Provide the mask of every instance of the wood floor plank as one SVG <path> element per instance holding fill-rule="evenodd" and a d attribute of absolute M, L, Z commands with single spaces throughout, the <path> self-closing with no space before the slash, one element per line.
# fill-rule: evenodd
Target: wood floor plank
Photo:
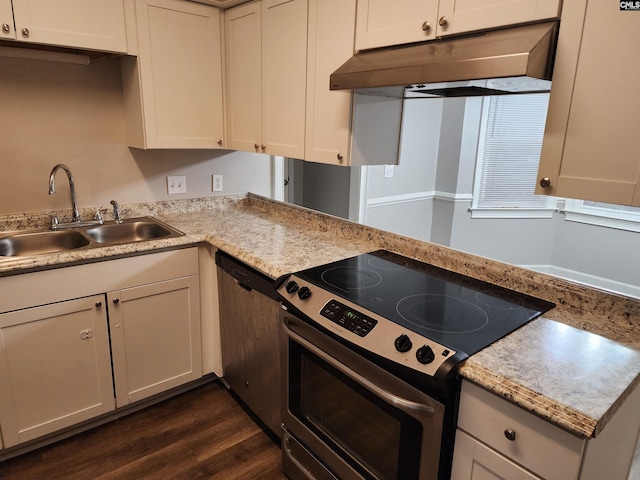
<path fill-rule="evenodd" d="M 227 480 L 242 479 L 287 480 L 281 470 L 281 453 L 279 447 L 257 425 L 222 385 L 216 381 L 138 412 L 49 446 L 0 463 L 0 480 L 116 480 L 137 480 L 190 479 Z"/>

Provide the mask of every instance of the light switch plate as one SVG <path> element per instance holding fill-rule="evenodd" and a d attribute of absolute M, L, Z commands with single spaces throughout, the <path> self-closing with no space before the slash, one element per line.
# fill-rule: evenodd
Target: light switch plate
<path fill-rule="evenodd" d="M 394 173 L 394 165 L 385 165 L 384 176 L 386 178 L 392 178 Z"/>
<path fill-rule="evenodd" d="M 175 194 L 186 193 L 186 176 L 167 176 L 167 190 L 168 194 Z"/>

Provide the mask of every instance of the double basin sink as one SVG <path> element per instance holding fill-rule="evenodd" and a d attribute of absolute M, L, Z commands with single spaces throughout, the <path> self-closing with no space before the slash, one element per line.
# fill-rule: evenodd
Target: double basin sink
<path fill-rule="evenodd" d="M 0 233 L 0 257 L 15 257 L 30 256 L 51 253 L 58 253 L 66 251 L 91 248 L 102 246 L 118 245 L 158 239 L 164 239 L 178 237 L 185 234 L 151 217 L 139 217 L 122 220 L 122 223 L 107 223 L 84 227 L 75 227 L 62 230 L 51 230 L 22 232 Z"/>

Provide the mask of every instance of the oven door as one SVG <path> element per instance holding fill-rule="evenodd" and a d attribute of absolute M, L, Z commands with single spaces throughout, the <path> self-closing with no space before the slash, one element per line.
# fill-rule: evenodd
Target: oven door
<path fill-rule="evenodd" d="M 281 315 L 285 334 L 283 341 L 283 425 L 286 441 L 283 446 L 283 467 L 289 478 L 327 478 L 391 480 L 435 480 L 439 478 L 440 456 L 445 406 L 313 327 L 284 310 Z M 326 469 L 326 476 L 310 473 L 318 471 L 321 465 Z"/>

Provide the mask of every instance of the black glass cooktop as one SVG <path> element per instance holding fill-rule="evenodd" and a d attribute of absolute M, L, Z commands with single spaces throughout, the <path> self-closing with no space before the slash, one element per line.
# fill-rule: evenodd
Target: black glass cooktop
<path fill-rule="evenodd" d="M 382 250 L 298 272 L 297 276 L 415 332 L 457 351 L 472 355 L 555 306 L 553 303 Z"/>

